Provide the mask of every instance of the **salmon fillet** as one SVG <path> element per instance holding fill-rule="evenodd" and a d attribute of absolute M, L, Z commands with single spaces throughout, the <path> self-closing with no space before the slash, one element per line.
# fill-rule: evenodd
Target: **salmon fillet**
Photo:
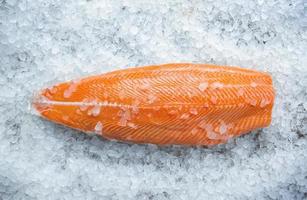
<path fill-rule="evenodd" d="M 274 92 L 271 76 L 266 73 L 235 67 L 220 66 L 205 64 L 197 64 L 181 63 L 179 64 L 168 64 L 126 69 L 58 84 L 40 91 L 33 101 L 33 105 L 42 117 L 57 123 L 86 132 L 99 134 L 105 138 L 140 143 L 194 145 L 213 145 L 226 142 L 229 138 L 243 134 L 255 129 L 270 126 L 272 110 L 274 99 Z"/>

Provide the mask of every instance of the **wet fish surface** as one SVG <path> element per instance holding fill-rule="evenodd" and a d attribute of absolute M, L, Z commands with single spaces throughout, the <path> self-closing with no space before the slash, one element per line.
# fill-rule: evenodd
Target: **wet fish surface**
<path fill-rule="evenodd" d="M 267 73 L 236 67 L 221 66 L 206 64 L 175 63 L 125 69 L 62 83 L 43 89 L 34 98 L 33 105 L 40 115 L 48 120 L 86 132 L 93 132 L 109 139 L 139 143 L 193 145 L 213 145 L 224 143 L 230 138 L 247 133 L 255 129 L 269 126 L 271 121 L 272 109 L 274 102 L 274 90 L 271 76 Z"/>

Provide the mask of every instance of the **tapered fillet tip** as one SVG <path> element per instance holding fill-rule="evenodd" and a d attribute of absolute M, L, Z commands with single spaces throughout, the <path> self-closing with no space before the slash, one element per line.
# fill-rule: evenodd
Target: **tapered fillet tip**
<path fill-rule="evenodd" d="M 62 100 L 58 100 L 59 98 L 58 97 L 62 91 L 60 91 L 58 86 L 51 86 L 53 87 L 49 87 L 42 89 L 34 94 L 32 97 L 32 110 L 37 114 L 44 117 L 49 119 L 47 115 L 48 112 L 56 109 L 56 105 L 62 102 L 60 101 Z M 59 113 L 62 110 L 58 110 Z"/>
<path fill-rule="evenodd" d="M 68 116 L 67 111 L 58 105 L 58 104 L 62 102 L 53 101 L 52 96 L 45 95 L 48 94 L 48 88 L 44 89 L 37 93 L 33 95 L 32 102 L 32 112 L 37 115 L 54 122 L 60 124 L 68 126 L 75 128 L 69 124 L 70 120 Z"/>
<path fill-rule="evenodd" d="M 40 115 L 41 115 L 41 114 L 44 110 L 48 109 L 48 103 L 49 99 L 45 96 L 43 95 L 41 91 L 39 92 L 37 92 L 33 94 L 31 101 L 31 112 L 33 112 L 33 114 Z"/>
<path fill-rule="evenodd" d="M 32 109 L 34 113 L 44 118 L 54 122 L 60 124 L 79 130 L 89 133 L 95 132 L 95 127 L 98 123 L 97 119 L 93 117 L 93 112 L 89 112 L 89 110 L 82 108 L 92 108 L 91 106 L 92 102 L 86 104 L 86 103 L 74 98 L 72 94 L 75 90 L 71 85 L 76 83 L 65 82 L 60 84 L 40 90 L 39 92 L 33 95 L 32 100 Z M 80 98 L 83 99 L 82 95 Z"/>
<path fill-rule="evenodd" d="M 60 84 L 59 84 L 49 87 L 43 89 L 35 93 L 32 98 L 32 106 L 35 110 L 41 114 L 45 111 L 54 107 L 54 105 L 59 104 L 62 102 L 68 101 L 71 99 L 67 98 L 69 92 L 71 93 L 69 89 L 66 88 L 69 88 L 71 84 L 69 82 L 65 82 Z"/>

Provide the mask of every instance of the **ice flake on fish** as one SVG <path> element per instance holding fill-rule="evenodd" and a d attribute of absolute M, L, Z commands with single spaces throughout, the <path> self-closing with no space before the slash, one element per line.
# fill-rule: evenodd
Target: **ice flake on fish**
<path fill-rule="evenodd" d="M 65 90 L 63 94 L 64 98 L 69 98 L 73 93 L 74 92 L 76 91 L 78 85 L 78 81 L 72 81 L 68 88 L 68 89 Z"/>
<path fill-rule="evenodd" d="M 139 106 L 140 102 L 137 100 L 135 100 L 132 105 L 132 111 L 135 115 L 136 114 L 139 112 Z"/>
<path fill-rule="evenodd" d="M 190 108 L 190 110 L 189 110 L 191 114 L 196 115 L 198 114 L 198 112 L 196 108 Z"/>
<path fill-rule="evenodd" d="M 57 88 L 54 86 L 52 86 L 48 88 L 51 94 L 55 94 L 57 92 Z"/>
<path fill-rule="evenodd" d="M 151 86 L 150 83 L 146 82 L 144 83 L 143 84 L 139 86 L 141 90 L 149 90 Z"/>
<path fill-rule="evenodd" d="M 180 118 L 181 119 L 187 119 L 191 116 L 187 113 L 185 113 L 181 115 Z"/>
<path fill-rule="evenodd" d="M 88 99 L 86 98 L 84 99 L 83 99 L 80 106 L 80 110 L 82 111 L 86 111 L 88 109 L 89 105 L 86 103 L 92 102 Z"/>
<path fill-rule="evenodd" d="M 198 125 L 198 127 L 204 130 L 207 130 L 205 129 L 209 127 L 210 129 L 210 124 L 209 126 L 205 120 L 202 120 Z"/>
<path fill-rule="evenodd" d="M 252 86 L 253 88 L 257 87 L 258 84 L 254 82 L 252 82 L 251 84 L 251 88 Z"/>
<path fill-rule="evenodd" d="M 125 127 L 127 124 L 127 119 L 126 119 L 122 117 L 121 119 L 120 117 L 120 120 L 118 124 L 120 126 Z"/>
<path fill-rule="evenodd" d="M 123 109 L 123 110 L 119 112 L 120 119 L 119 121 L 119 125 L 124 127 L 124 125 L 125 127 L 130 119 L 131 121 L 131 113 L 129 109 Z"/>
<path fill-rule="evenodd" d="M 147 98 L 147 102 L 150 104 L 154 103 L 157 99 L 157 97 L 155 95 L 151 94 L 149 94 Z"/>
<path fill-rule="evenodd" d="M 217 134 L 213 131 L 207 131 L 207 135 L 209 139 L 214 139 L 212 140 L 218 139 L 218 134 Z"/>
<path fill-rule="evenodd" d="M 238 92 L 238 96 L 243 96 L 244 94 L 244 89 L 243 88 L 239 88 L 237 94 Z"/>
<path fill-rule="evenodd" d="M 91 114 L 96 117 L 100 114 L 100 112 L 101 106 L 97 105 L 96 104 L 92 110 L 91 109 Z"/>
<path fill-rule="evenodd" d="M 62 118 L 63 120 L 68 121 L 69 119 L 70 118 L 66 115 L 65 114 Z"/>
<path fill-rule="evenodd" d="M 213 130 L 213 126 L 210 124 L 204 124 L 206 125 L 202 126 L 203 128 L 206 132 L 209 139 L 213 139 L 214 140 L 218 138 L 218 134 L 216 134 Z"/>
<path fill-rule="evenodd" d="M 203 92 L 207 89 L 209 84 L 207 82 L 203 82 L 199 84 L 198 89 Z"/>
<path fill-rule="evenodd" d="M 131 122 L 129 122 L 127 123 L 128 127 L 130 127 L 134 129 L 137 129 L 137 125 Z"/>
<path fill-rule="evenodd" d="M 224 87 L 224 84 L 223 84 L 219 82 L 215 82 L 213 83 L 209 86 L 213 89 L 220 89 Z"/>
<path fill-rule="evenodd" d="M 257 104 L 257 100 L 255 99 L 250 99 L 246 101 L 251 105 L 254 106 L 258 105 Z"/>
<path fill-rule="evenodd" d="M 227 132 L 228 128 L 225 122 L 222 121 L 219 127 L 219 131 L 221 134 L 225 134 Z"/>
<path fill-rule="evenodd" d="M 209 105 L 206 101 L 203 105 L 204 108 L 208 108 L 209 106 Z"/>
<path fill-rule="evenodd" d="M 76 114 L 81 115 L 82 115 L 82 113 L 80 109 L 76 109 Z"/>
<path fill-rule="evenodd" d="M 260 103 L 260 107 L 263 108 L 270 104 L 270 100 L 268 100 L 264 98 L 263 98 Z"/>
<path fill-rule="evenodd" d="M 198 130 L 197 128 L 193 128 L 191 132 L 192 134 L 193 135 L 197 134 Z"/>
<path fill-rule="evenodd" d="M 99 121 L 98 120 L 97 124 L 96 124 L 94 129 L 95 133 L 100 134 L 102 132 L 103 126 L 101 122 Z"/>
<path fill-rule="evenodd" d="M 176 115 L 180 112 L 177 110 L 171 110 L 167 112 L 169 113 L 168 114 L 172 115 Z"/>

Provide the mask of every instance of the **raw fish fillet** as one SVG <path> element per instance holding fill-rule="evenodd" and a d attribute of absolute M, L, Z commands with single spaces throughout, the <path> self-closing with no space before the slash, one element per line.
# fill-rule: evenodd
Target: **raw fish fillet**
<path fill-rule="evenodd" d="M 33 105 L 42 117 L 60 124 L 89 133 L 95 133 L 109 139 L 139 143 L 194 145 L 212 145 L 224 143 L 230 138 L 249 132 L 255 129 L 269 126 L 271 121 L 272 109 L 274 101 L 274 92 L 271 75 L 265 73 L 236 67 L 218 66 L 214 65 L 181 63 L 182 64 L 168 64 L 126 69 L 58 84 L 40 91 L 33 101 Z"/>

